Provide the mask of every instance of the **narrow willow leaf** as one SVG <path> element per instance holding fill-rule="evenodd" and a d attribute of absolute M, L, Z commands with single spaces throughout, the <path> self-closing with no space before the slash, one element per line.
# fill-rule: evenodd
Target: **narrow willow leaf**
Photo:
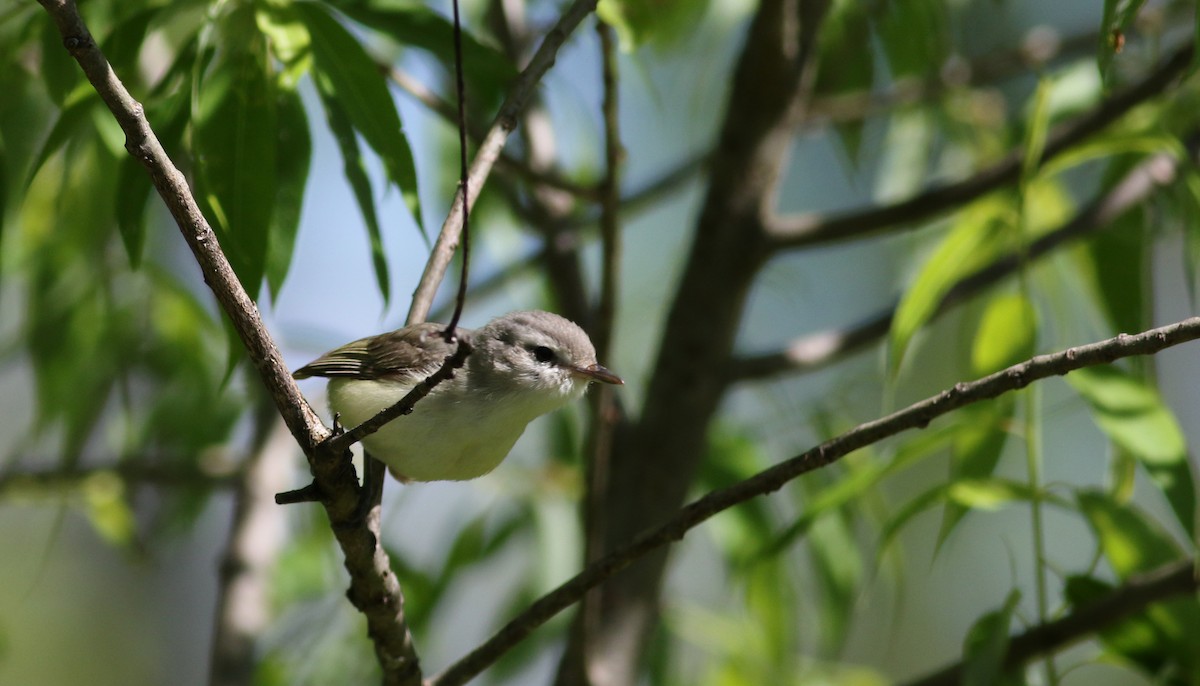
<path fill-rule="evenodd" d="M 243 286 L 253 298 L 258 293 L 264 277 L 270 231 L 278 184 L 275 85 L 270 73 L 264 40 L 258 32 L 249 9 L 237 10 L 227 21 L 225 46 L 201 83 L 194 116 L 198 195 L 208 210 L 219 240 Z"/>
<path fill-rule="evenodd" d="M 316 82 L 326 114 L 326 120 L 338 144 L 343 160 L 343 172 L 350 186 L 362 214 L 367 231 L 378 288 L 386 305 L 390 295 L 388 268 L 383 246 L 381 230 L 376 211 L 370 179 L 363 164 L 356 136 L 349 118 L 326 79 L 317 74 Z"/>
<path fill-rule="evenodd" d="M 416 0 L 334 0 L 333 5 L 356 22 L 380 32 L 401 45 L 426 51 L 438 58 L 448 69 L 452 69 L 454 62 L 452 22 L 425 4 Z M 497 106 L 510 84 L 517 76 L 518 70 L 501 50 L 480 41 L 464 26 L 462 37 L 463 68 L 473 106 L 490 111 Z"/>
<path fill-rule="evenodd" d="M 982 615 L 970 628 L 964 642 L 964 663 L 961 683 L 965 686 L 991 686 L 1013 682 L 1006 679 L 1002 669 L 1009 642 L 1009 628 L 1012 622 L 1014 612 L 1021 596 L 1019 589 L 1012 589 L 1001 608 Z"/>
<path fill-rule="evenodd" d="M 819 59 L 815 90 L 819 95 L 835 95 L 856 92 L 862 94 L 868 93 L 873 82 L 875 62 L 873 52 L 863 48 L 871 41 L 870 20 L 867 4 L 853 0 L 838 0 L 832 4 L 822 25 L 818 40 Z M 864 124 L 860 122 L 850 122 L 836 126 L 839 140 L 848 157 L 852 162 L 857 159 Z"/>
<path fill-rule="evenodd" d="M 951 472 L 947 487 L 952 490 L 961 482 L 977 482 L 991 477 L 999 461 L 1008 437 L 1008 424 L 1012 421 L 1013 405 L 1011 398 L 1003 397 L 992 401 L 976 404 L 959 411 L 955 425 L 955 434 L 951 456 Z M 976 504 L 961 496 L 948 498 L 944 509 L 935 552 L 940 552 L 942 544 Z"/>
<path fill-rule="evenodd" d="M 1103 311 L 1116 333 L 1141 331 L 1148 320 L 1147 309 L 1150 277 L 1146 249 L 1147 234 L 1146 215 L 1142 207 L 1137 207 L 1115 219 L 1107 230 L 1099 232 L 1085 244 L 1086 250 L 1091 262 L 1091 281 Z"/>
<path fill-rule="evenodd" d="M 1177 519 L 1189 535 L 1195 536 L 1196 492 L 1184 435 L 1174 415 L 1154 388 L 1114 366 L 1107 365 L 1082 369 L 1067 376 L 1068 383 L 1090 404 L 1096 425 L 1106 433 L 1113 442 L 1137 458 L 1166 497 Z"/>
<path fill-rule="evenodd" d="M 1103 16 L 1100 28 L 1097 62 L 1103 80 L 1106 86 L 1111 85 L 1112 63 L 1115 55 L 1122 51 L 1126 37 L 1145 1 L 1146 0 L 1105 0 Z"/>
<path fill-rule="evenodd" d="M 864 578 L 864 562 L 862 558 L 861 545 L 845 518 L 837 511 L 819 519 L 813 526 L 808 539 L 808 549 L 820 591 L 817 595 L 823 610 L 820 621 L 822 645 L 826 654 L 838 654 L 845 642 L 851 625 L 854 607 L 860 595 Z"/>
<path fill-rule="evenodd" d="M 351 34 L 323 7 L 314 3 L 300 3 L 295 6 L 298 15 L 308 29 L 311 38 L 315 72 L 341 106 L 350 122 L 382 160 L 390 181 L 398 188 L 415 222 L 420 226 L 421 222 L 415 167 L 411 151 L 402 129 L 400 117 L 382 74 L 375 62 L 366 52 L 359 41 Z"/>
<path fill-rule="evenodd" d="M 116 206 L 116 219 L 119 232 L 131 265 L 136 270 L 140 265 L 144 247 L 146 230 L 145 215 L 146 205 L 153 189 L 149 176 L 143 166 L 134 158 L 127 156 L 119 164 L 118 172 Z"/>
<path fill-rule="evenodd" d="M 613 27 L 617 34 L 623 51 L 630 52 L 643 45 L 669 45 L 687 35 L 707 9 L 708 2 L 698 2 L 694 0 L 600 0 L 597 5 L 597 15 L 603 21 Z"/>
<path fill-rule="evenodd" d="M 1024 144 L 1024 151 L 1021 176 L 1023 184 L 1031 180 L 1036 173 L 1044 152 L 1046 140 L 1049 129 L 1051 110 L 1050 106 L 1053 83 L 1049 78 L 1043 77 L 1039 80 L 1033 99 L 1032 109 L 1028 118 L 1026 134 Z"/>
<path fill-rule="evenodd" d="M 972 346 L 972 374 L 977 377 L 988 375 L 1032 357 L 1036 353 L 1038 324 L 1036 311 L 1032 303 L 1020 292 L 993 297 L 986 307 Z"/>
<path fill-rule="evenodd" d="M 894 375 L 898 370 L 913 336 L 936 314 L 945 295 L 962 277 L 994 259 L 1006 243 L 1013 220 L 1012 208 L 1010 204 L 993 196 L 975 203 L 964 212 L 958 223 L 948 234 L 922 267 L 912 284 L 902 297 L 891 326 L 889 345 L 889 372 Z"/>
<path fill-rule="evenodd" d="M 54 153 L 64 146 L 68 141 L 86 127 L 91 120 L 91 110 L 100 102 L 94 92 L 90 94 L 83 92 L 73 97 L 65 103 L 47 137 L 33 161 L 25 180 L 25 187 L 27 191 L 36 175 Z"/>
<path fill-rule="evenodd" d="M 312 143 L 305 108 L 298 93 L 293 89 L 280 89 L 277 104 L 277 192 L 275 206 L 272 213 L 265 273 L 268 286 L 273 300 L 277 297 L 290 268 L 311 163 Z"/>
<path fill-rule="evenodd" d="M 1135 574 L 1148 572 L 1179 559 L 1182 555 L 1180 548 L 1159 525 L 1134 506 L 1120 504 L 1104 493 L 1097 491 L 1082 491 L 1076 494 L 1080 509 L 1097 535 L 1105 556 L 1120 579 L 1126 579 Z"/>

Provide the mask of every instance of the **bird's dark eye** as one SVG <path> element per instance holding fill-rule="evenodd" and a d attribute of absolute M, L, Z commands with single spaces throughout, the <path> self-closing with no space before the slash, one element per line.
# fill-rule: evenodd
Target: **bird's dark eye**
<path fill-rule="evenodd" d="M 553 350 L 545 346 L 537 346 L 532 349 L 533 355 L 538 362 L 545 363 L 553 361 L 556 356 Z"/>

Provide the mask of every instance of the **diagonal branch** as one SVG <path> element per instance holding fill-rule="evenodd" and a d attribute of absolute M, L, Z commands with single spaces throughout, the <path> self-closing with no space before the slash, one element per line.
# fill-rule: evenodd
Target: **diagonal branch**
<path fill-rule="evenodd" d="M 932 189 L 912 198 L 894 204 L 824 216 L 809 214 L 786 217 L 766 217 L 764 221 L 775 251 L 787 250 L 862 237 L 890 228 L 898 228 L 960 206 L 1017 180 L 1021 170 L 1024 151 L 1015 150 L 999 162 L 962 181 Z M 1120 93 L 1109 98 L 1087 114 L 1060 128 L 1047 141 L 1041 159 L 1044 163 L 1105 128 L 1139 104 L 1165 91 L 1191 65 L 1194 45 L 1189 43 L 1174 53 L 1140 82 Z"/>
<path fill-rule="evenodd" d="M 473 678 L 553 616 L 578 601 L 586 592 L 645 555 L 682 538 L 690 530 L 716 514 L 755 497 L 770 494 L 798 476 L 830 464 L 855 451 L 905 431 L 924 427 L 935 419 L 970 404 L 990 399 L 1025 387 L 1035 381 L 1132 356 L 1148 355 L 1200 338 L 1200 317 L 1195 317 L 1133 335 L 1122 334 L 1114 338 L 1035 357 L 972 382 L 963 382 L 889 415 L 864 424 L 729 487 L 715 490 L 680 509 L 666 522 L 639 535 L 633 542 L 600 558 L 572 578 L 534 602 L 481 645 L 430 681 L 430 686 L 458 686 Z"/>
<path fill-rule="evenodd" d="M 871 345 L 886 335 L 890 327 L 896 308 L 894 304 L 858 323 L 842 329 L 820 332 L 795 339 L 782 350 L 738 358 L 729 363 L 727 379 L 732 383 L 767 379 L 785 373 L 806 373 L 822 368 Z M 1023 259 L 1030 260 L 1042 257 L 1073 240 L 1085 237 L 1103 228 L 1161 188 L 1173 182 L 1182 161 L 1175 153 L 1161 153 L 1150 157 L 1132 169 L 1105 194 L 1091 203 L 1061 227 L 1040 237 L 1027 246 Z M 937 310 L 937 316 L 1015 273 L 1021 266 L 1022 256 L 1007 255 L 963 278 L 947 292 Z M 1184 145 L 1193 159 L 1200 144 L 1200 135 L 1193 131 Z"/>
<path fill-rule="evenodd" d="M 142 105 L 132 98 L 91 36 L 73 0 L 39 0 L 62 34 L 66 48 L 76 60 L 125 133 L 127 151 L 146 166 L 156 190 L 163 199 L 195 257 L 207 283 L 233 325 L 261 379 L 288 428 L 305 453 L 352 581 L 348 596 L 354 606 L 367 617 L 368 629 L 387 684 L 407 684 L 420 675 L 419 663 L 403 616 L 403 597 L 378 538 L 379 525 L 378 512 L 369 518 L 355 517 L 359 502 L 357 474 L 344 452 L 330 451 L 327 439 L 330 433 L 298 390 L 255 305 L 234 274 L 212 230 L 198 208 L 182 174 L 166 154 L 145 117 Z"/>
<path fill-rule="evenodd" d="M 1133 578 L 1104 597 L 1086 605 L 1077 608 L 1071 614 L 1032 628 L 1011 638 L 1003 662 L 1006 669 L 1011 670 L 1042 656 L 1064 648 L 1090 635 L 1100 631 L 1144 610 L 1151 604 L 1180 595 L 1196 593 L 1200 588 L 1200 581 L 1193 560 L 1182 560 L 1145 575 Z M 962 662 L 953 664 L 925 677 L 909 682 L 907 686 L 954 686 L 962 682 L 963 666 Z"/>
<path fill-rule="evenodd" d="M 557 53 L 569 35 L 587 15 L 594 11 L 597 0 L 575 0 L 545 37 L 541 45 L 514 84 L 475 156 L 468 174 L 474 181 L 465 204 L 460 190 L 456 193 L 429 260 L 413 297 L 406 323 L 411 324 L 425 321 L 440 282 L 458 246 L 463 216 L 463 208 L 473 206 L 510 133 L 516 128 L 519 115 L 535 92 L 537 83 L 554 63 Z"/>

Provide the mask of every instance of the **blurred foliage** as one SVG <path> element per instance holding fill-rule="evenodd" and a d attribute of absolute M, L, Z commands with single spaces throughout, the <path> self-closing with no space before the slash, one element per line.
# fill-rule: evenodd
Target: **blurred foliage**
<path fill-rule="evenodd" d="M 999 33 L 1003 71 L 972 43 L 972 12 L 989 2 L 831 0 L 816 44 L 815 117 L 803 124 L 844 152 L 847 170 L 880 190 L 872 200 L 964 178 L 1009 154 L 1021 163 L 1018 181 L 930 219 L 896 248 L 895 262 L 906 265 L 868 410 L 845 411 L 823 394 L 781 428 L 762 417 L 722 419 L 713 430 L 696 487 L 704 492 L 738 483 L 779 460 L 767 434 L 803 427 L 806 438 L 829 438 L 913 393 L 984 375 L 1081 340 L 1139 330 L 1156 320 L 1155 260 L 1177 259 L 1195 286 L 1200 242 L 1200 173 L 1187 161 L 1200 124 L 1200 93 L 1194 76 L 1066 151 L 1043 158 L 1054 127 L 1071 123 L 1157 64 L 1156 45 L 1176 45 L 1198 25 L 1191 4 L 1106 0 L 1090 25 L 1087 50 L 1040 61 L 1017 36 Z M 869 448 L 715 517 L 689 555 L 705 555 L 722 596 L 712 604 L 668 593 L 663 631 L 655 638 L 648 684 L 880 684 L 887 678 L 848 659 L 856 633 L 879 622 L 863 600 L 884 578 L 901 606 L 905 579 L 884 564 L 932 509 L 941 521 L 926 531 L 933 564 L 990 513 L 1047 507 L 1090 532 L 1096 560 L 1061 569 L 1063 612 L 1087 604 L 1132 576 L 1196 554 L 1196 483 L 1187 432 L 1157 387 L 1153 364 L 1142 361 L 1068 375 L 1071 407 L 1088 411 L 1109 451 L 1080 481 L 1043 483 L 1017 469 L 1042 453 L 1028 415 L 1030 396 L 1014 394 L 963 409 L 918 432 Z M 236 462 L 256 431 L 246 377 L 227 363 L 240 355 L 172 230 L 142 166 L 126 154 L 122 135 L 36 3 L 0 4 L 0 287 L 21 310 L 0 351 L 32 369 L 34 421 L 9 466 L 36 446 L 60 469 L 115 462 L 203 467 L 214 459 Z M 239 278 L 252 296 L 277 299 L 288 283 L 303 203 L 321 192 L 309 186 L 315 140 L 332 139 L 361 219 L 377 286 L 386 300 L 392 284 L 379 214 L 380 195 L 395 190 L 422 227 L 414 146 L 454 159 L 434 141 L 413 141 L 383 71 L 415 51 L 433 82 L 451 73 L 450 25 L 441 4 L 412 0 L 88 1 L 82 7 L 94 35 L 192 186 Z M 580 550 L 574 509 L 584 478 L 578 449 L 588 432 L 565 413 L 549 423 L 548 459 L 496 508 L 464 513 L 435 555 L 389 549 L 417 641 L 451 632 L 440 625 L 465 586 L 517 559 L 494 616 L 475 619 L 493 627 L 559 581 Z M 257 684 L 367 683 L 377 669 L 353 612 L 340 596 L 344 577 L 324 521 L 298 525 L 271 586 L 278 618 L 263 640 Z M 711 27 L 741 26 L 750 7 L 730 0 L 601 0 L 598 11 L 650 79 L 658 62 L 714 53 Z M 1195 683 L 1200 610 L 1194 597 L 1156 604 L 1100 634 L 1097 660 L 1117 660 L 1163 683 Z M 146 527 L 139 485 L 103 470 L 80 481 L 77 504 L 103 539 L 128 550 L 146 543 L 146 530 L 186 530 L 216 486 L 199 478 L 165 488 L 155 527 Z M 1117 217 L 1047 268 L 1027 261 L 1029 244 L 1056 231 L 1154 154 L 1186 161 L 1163 191 Z M 989 598 L 960 643 L 968 683 L 1019 683 L 998 669 L 1011 632 L 1043 618 L 1028 615 L 1029 591 L 1014 584 L 1005 597 Z M 486 20 L 463 36 L 465 67 L 476 112 L 492 113 L 517 74 L 503 36 Z M 562 618 L 509 653 L 489 676 L 516 684 L 560 649 L 569 620 Z M 1019 262 L 1018 277 L 975 296 L 952 326 L 941 321 L 945 298 L 963 278 L 1008 257 Z M 529 217 L 529 187 L 487 194 L 477 213 Z M 599 119 L 583 117 L 559 141 L 584 146 L 600 140 Z M 1177 257 L 1154 253 L 1164 236 L 1183 246 Z M 556 171 L 566 178 L 595 178 L 586 164 Z M 1055 555 L 1039 549 L 1031 554 L 1040 576 Z M 1154 507 L 1133 501 L 1140 482 L 1149 484 Z M 530 3 L 538 21 L 560 8 L 553 3 Z M 871 157 L 870 137 L 887 140 L 888 150 Z M 0 633 L 3 658 L 12 627 Z"/>

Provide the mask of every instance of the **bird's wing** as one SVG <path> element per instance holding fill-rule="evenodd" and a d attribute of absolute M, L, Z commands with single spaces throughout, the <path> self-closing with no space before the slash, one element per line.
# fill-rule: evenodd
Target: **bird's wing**
<path fill-rule="evenodd" d="M 325 354 L 294 372 L 294 378 L 301 379 L 315 376 L 366 379 L 404 378 L 427 373 L 454 352 L 456 346 L 446 343 L 443 337 L 444 325 L 432 323 L 422 323 L 349 343 Z M 461 328 L 456 331 L 458 337 L 469 336 L 471 332 Z"/>

